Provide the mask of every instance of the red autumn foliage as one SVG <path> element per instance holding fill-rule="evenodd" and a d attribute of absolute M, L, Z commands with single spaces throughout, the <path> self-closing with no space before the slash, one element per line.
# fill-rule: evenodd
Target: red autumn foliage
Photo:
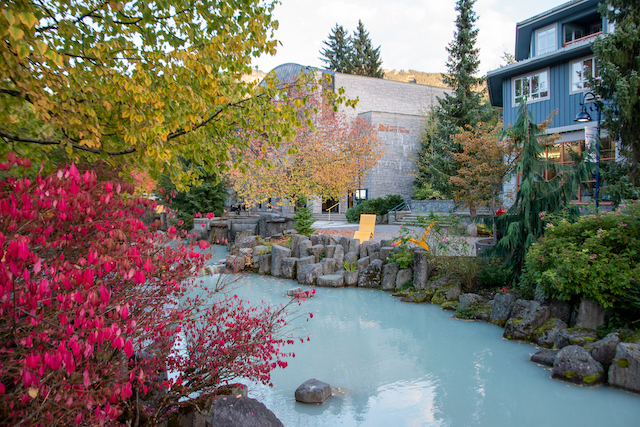
<path fill-rule="evenodd" d="M 0 167 L 14 175 L 0 182 L 0 417 L 3 425 L 91 425 L 122 422 L 131 425 L 154 425 L 196 395 L 205 398 L 216 393 L 216 388 L 240 377 L 269 383 L 271 369 L 287 366 L 280 346 L 293 341 L 282 338 L 287 307 L 250 307 L 238 298 L 225 297 L 212 303 L 211 295 L 221 290 L 221 282 L 208 289 L 192 279 L 209 257 L 195 251 L 197 242 L 187 244 L 173 228 L 164 234 L 143 223 L 144 214 L 155 209 L 155 202 L 132 197 L 133 185 L 115 182 L 99 182 L 94 171 L 80 173 L 74 165 L 47 177 L 37 176 L 32 183 L 24 174 L 30 166 L 28 159 L 20 159 L 12 153 Z M 143 399 L 155 395 L 155 405 L 146 405 Z M 169 370 L 169 378 L 157 374 Z"/>

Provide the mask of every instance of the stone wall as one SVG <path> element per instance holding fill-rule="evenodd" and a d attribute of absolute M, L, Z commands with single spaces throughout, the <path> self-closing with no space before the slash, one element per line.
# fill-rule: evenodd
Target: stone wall
<path fill-rule="evenodd" d="M 422 214 L 426 215 L 431 212 L 438 213 L 447 213 L 453 209 L 455 205 L 454 200 L 411 200 L 411 209 L 412 213 L 418 214 Z"/>

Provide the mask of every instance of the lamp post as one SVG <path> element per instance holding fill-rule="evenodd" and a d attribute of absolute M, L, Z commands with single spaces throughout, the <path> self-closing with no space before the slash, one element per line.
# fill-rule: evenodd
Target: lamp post
<path fill-rule="evenodd" d="M 596 214 L 598 213 L 599 205 L 599 196 L 600 174 L 600 133 L 601 113 L 601 109 L 594 101 L 590 106 L 595 109 L 597 116 L 597 122 L 596 131 L 597 135 L 596 142 L 596 177 L 595 198 Z M 586 97 L 590 94 L 595 100 L 595 95 L 591 92 L 586 92 L 583 96 L 581 103 L 581 109 L 574 119 L 577 122 L 588 122 L 593 120 L 587 111 L 585 103 Z"/>

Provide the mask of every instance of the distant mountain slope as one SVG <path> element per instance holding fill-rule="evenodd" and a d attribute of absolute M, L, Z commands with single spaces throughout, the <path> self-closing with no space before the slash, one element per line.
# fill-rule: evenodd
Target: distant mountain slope
<path fill-rule="evenodd" d="M 409 69 L 408 71 L 400 70 L 399 71 L 395 70 L 383 70 L 385 79 L 404 82 L 414 82 L 418 84 L 447 88 L 449 87 L 443 83 L 441 73 L 428 73 Z"/>

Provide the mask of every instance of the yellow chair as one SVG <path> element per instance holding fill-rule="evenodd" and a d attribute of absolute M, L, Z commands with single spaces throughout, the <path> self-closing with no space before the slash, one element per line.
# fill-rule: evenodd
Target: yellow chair
<path fill-rule="evenodd" d="M 354 238 L 359 239 L 361 243 L 370 239 L 373 239 L 374 235 L 376 220 L 376 215 L 366 214 L 362 214 L 360 217 L 359 230 L 354 233 Z"/>
<path fill-rule="evenodd" d="M 424 249 L 428 251 L 430 251 L 430 250 L 426 242 L 426 238 L 431 230 L 435 223 L 435 221 L 433 221 L 428 227 L 419 240 L 413 238 L 408 240 L 410 241 L 409 242 L 413 243 Z M 399 244 L 400 241 L 395 242 Z"/>

